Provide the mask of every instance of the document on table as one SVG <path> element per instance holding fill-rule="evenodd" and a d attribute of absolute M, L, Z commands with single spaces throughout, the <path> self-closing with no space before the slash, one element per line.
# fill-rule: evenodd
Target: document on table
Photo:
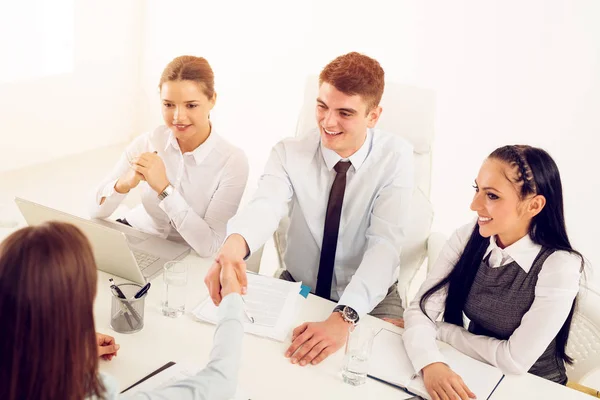
<path fill-rule="evenodd" d="M 254 274 L 247 274 L 248 282 L 248 291 L 244 297 L 245 307 L 248 314 L 255 319 L 253 324 L 247 317 L 243 324 L 245 332 L 274 339 L 283 343 L 294 322 L 297 311 L 298 303 L 302 298 L 299 294 L 301 287 L 301 282 L 291 282 L 271 277 Z M 209 297 L 197 306 L 191 313 L 198 319 L 216 324 L 218 320 L 218 309 Z"/>
<path fill-rule="evenodd" d="M 162 367 L 156 372 L 151 373 L 148 377 L 142 379 L 142 381 L 125 390 L 128 397 L 138 392 L 147 392 L 163 388 L 178 381 L 190 378 L 197 374 L 200 369 L 188 365 L 171 362 Z M 238 388 L 232 400 L 248 400 L 251 398 L 238 387 Z"/>
<path fill-rule="evenodd" d="M 405 349 L 401 334 L 383 329 L 376 336 L 373 343 L 371 358 L 369 362 L 369 376 L 388 383 L 427 399 L 431 399 L 426 390 L 422 377 L 415 372 Z M 503 378 L 503 373 L 498 369 L 467 356 L 445 343 L 437 341 L 439 348 L 449 365 L 464 381 L 478 399 L 488 399 Z"/>

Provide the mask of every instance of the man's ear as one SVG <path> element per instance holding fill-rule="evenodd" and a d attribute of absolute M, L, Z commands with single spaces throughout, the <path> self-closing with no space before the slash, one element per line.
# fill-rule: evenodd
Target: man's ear
<path fill-rule="evenodd" d="M 539 214 L 542 211 L 546 204 L 546 200 L 544 196 L 542 195 L 536 195 L 530 200 L 527 208 L 527 212 L 531 215 L 532 218 Z"/>
<path fill-rule="evenodd" d="M 380 106 L 376 106 L 378 107 L 374 107 L 371 111 L 370 110 L 367 116 L 368 122 L 367 124 L 368 128 L 374 128 L 380 117 L 382 112 L 382 107 Z"/>

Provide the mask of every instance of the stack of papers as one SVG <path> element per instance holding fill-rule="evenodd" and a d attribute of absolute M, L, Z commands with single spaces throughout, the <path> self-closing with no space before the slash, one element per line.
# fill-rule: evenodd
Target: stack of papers
<path fill-rule="evenodd" d="M 244 323 L 245 332 L 283 342 L 294 325 L 299 299 L 303 298 L 298 295 L 301 289 L 301 282 L 290 282 L 271 277 L 254 274 L 248 274 L 248 294 L 244 296 L 245 306 L 248 315 L 254 318 L 254 324 L 248 318 Z M 218 323 L 218 309 L 209 297 L 193 310 L 192 314 L 197 318 L 214 324 Z"/>
<path fill-rule="evenodd" d="M 369 371 L 368 375 L 396 386 L 427 399 L 431 399 L 427 392 L 421 375 L 416 373 L 406 352 L 401 334 L 383 329 L 374 338 L 371 358 L 369 362 Z M 488 399 L 503 377 L 503 373 L 498 369 L 467 356 L 445 343 L 437 341 L 438 346 L 452 370 L 462 377 L 465 383 L 478 399 Z"/>

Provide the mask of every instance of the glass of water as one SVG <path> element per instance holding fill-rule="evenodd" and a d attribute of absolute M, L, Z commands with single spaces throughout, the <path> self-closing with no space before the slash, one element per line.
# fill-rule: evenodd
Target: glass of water
<path fill-rule="evenodd" d="M 352 385 L 360 385 L 366 382 L 368 370 L 368 364 L 372 349 L 373 342 L 377 329 L 365 324 L 357 324 L 359 325 L 349 327 L 349 332 L 346 345 L 344 362 L 342 372 L 343 381 Z"/>
<path fill-rule="evenodd" d="M 163 272 L 164 288 L 164 294 L 162 302 L 162 311 L 163 315 L 174 318 L 183 314 L 185 310 L 186 294 L 187 284 L 188 264 L 180 261 L 173 261 L 165 263 Z"/>

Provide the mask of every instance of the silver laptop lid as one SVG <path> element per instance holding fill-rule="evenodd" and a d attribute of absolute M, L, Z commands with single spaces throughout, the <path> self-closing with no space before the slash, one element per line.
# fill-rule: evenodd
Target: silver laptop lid
<path fill-rule="evenodd" d="M 98 224 L 88 220 L 17 197 L 15 201 L 27 223 L 31 225 L 36 225 L 50 221 L 60 221 L 70 223 L 76 226 L 86 235 L 92 246 L 97 268 L 103 271 L 143 285 L 146 281 L 129 247 L 124 233 Z"/>

